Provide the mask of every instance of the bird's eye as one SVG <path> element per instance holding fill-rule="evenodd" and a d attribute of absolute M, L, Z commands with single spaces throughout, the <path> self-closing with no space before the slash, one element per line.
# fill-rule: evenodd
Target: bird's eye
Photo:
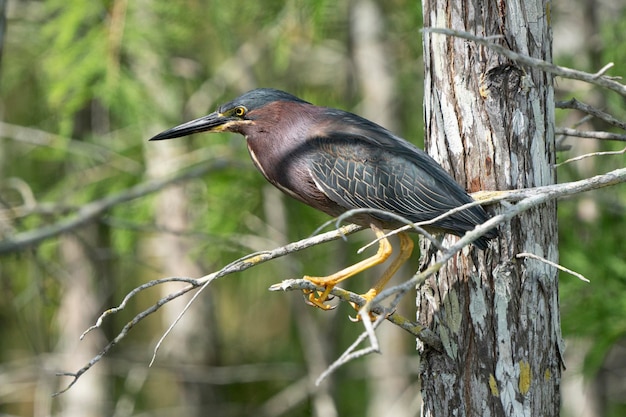
<path fill-rule="evenodd" d="M 238 106 L 234 108 L 233 112 L 235 116 L 240 117 L 244 116 L 247 110 L 244 106 Z"/>

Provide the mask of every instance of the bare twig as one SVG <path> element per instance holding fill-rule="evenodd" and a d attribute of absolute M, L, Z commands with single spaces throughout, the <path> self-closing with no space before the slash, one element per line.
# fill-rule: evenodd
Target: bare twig
<path fill-rule="evenodd" d="M 392 236 L 402 231 L 412 229 L 432 242 L 435 247 L 439 250 L 443 249 L 439 241 L 424 229 L 420 226 L 431 224 L 441 218 L 444 218 L 458 211 L 457 208 L 447 212 L 433 220 L 418 223 L 414 223 L 403 217 L 383 210 L 375 209 L 366 208 L 362 209 L 353 209 L 347 211 L 338 217 L 335 223 L 337 227 L 345 220 L 355 215 L 364 213 L 371 214 L 377 214 L 381 216 L 386 217 L 405 224 L 403 228 L 393 230 L 380 237 L 375 239 L 358 250 L 357 253 L 361 253 L 369 247 L 375 244 L 385 237 Z M 478 203 L 470 203 L 470 206 L 480 204 Z M 465 204 L 462 208 L 467 208 Z"/>
<path fill-rule="evenodd" d="M 86 204 L 78 209 L 75 216 L 50 225 L 18 234 L 0 241 L 0 254 L 16 252 L 37 244 L 45 240 L 70 231 L 79 227 L 93 220 L 115 206 L 158 191 L 166 187 L 191 178 L 196 178 L 211 172 L 220 170 L 232 165 L 229 161 L 221 160 L 204 163 L 186 171 L 167 178 L 151 180 L 141 183 L 122 192 Z"/>
<path fill-rule="evenodd" d="M 622 154 L 626 153 L 626 147 L 619 151 L 611 151 L 595 152 L 582 155 L 572 158 L 566 160 L 557 164 L 554 164 L 553 167 L 554 168 L 561 166 L 565 164 L 585 159 L 591 157 L 597 156 L 616 155 Z"/>
<path fill-rule="evenodd" d="M 331 374 L 339 368 L 349 362 L 372 353 L 379 353 L 379 345 L 373 329 L 376 329 L 385 318 L 383 315 L 377 317 L 376 321 L 372 324 L 368 313 L 363 314 L 363 323 L 366 329 L 365 331 L 358 336 L 348 349 L 320 375 L 314 384 L 318 385 Z M 368 338 L 370 342 L 370 346 L 357 350 L 357 347 Z"/>
<path fill-rule="evenodd" d="M 614 66 L 614 64 L 615 63 L 611 62 L 607 64 L 594 74 L 596 77 L 604 75 L 608 70 Z"/>
<path fill-rule="evenodd" d="M 71 382 L 64 389 L 53 394 L 53 396 L 57 396 L 69 390 L 78 380 L 81 376 L 97 363 L 118 343 L 125 338 L 133 327 L 142 320 L 155 312 L 167 303 L 177 298 L 194 288 L 193 284 L 184 288 L 174 293 L 171 293 L 157 301 L 155 304 L 137 315 L 129 322 L 125 325 L 117 336 L 103 348 L 103 350 L 93 357 L 89 362 L 76 372 L 63 372 L 56 374 L 60 376 L 69 376 L 73 378 Z M 161 283 L 169 281 L 165 279 L 160 282 Z M 184 280 L 182 279 L 172 279 L 177 281 Z M 96 328 L 92 326 L 90 329 Z M 121 309 L 120 307 L 117 311 Z"/>
<path fill-rule="evenodd" d="M 438 337 L 429 329 L 394 312 L 385 316 L 387 320 L 408 332 L 419 339 L 425 344 L 439 351 L 442 349 L 441 343 Z M 316 290 L 320 289 L 310 281 L 305 279 L 289 279 L 273 285 L 268 289 L 272 291 Z M 343 289 L 339 287 L 335 287 L 330 293 L 338 299 L 354 304 L 360 307 L 365 306 L 365 299 L 357 294 Z M 387 313 L 383 307 L 377 303 L 373 303 L 369 309 L 372 313 L 383 316 Z"/>
<path fill-rule="evenodd" d="M 559 151 L 566 151 L 571 149 L 571 146 L 563 144 L 568 137 L 567 135 L 560 134 L 559 136 L 557 133 L 556 138 L 556 150 Z M 588 114 L 583 117 L 574 123 L 573 126 L 574 128 L 579 126 L 587 122 L 593 118 L 594 117 Z"/>
<path fill-rule="evenodd" d="M 585 282 L 589 283 L 591 281 L 585 277 L 581 274 L 571 270 L 559 264 L 555 263 L 535 254 L 523 252 L 516 255 L 516 258 L 530 258 L 535 259 L 554 267 L 560 270 L 568 273 L 572 275 Z"/>
<path fill-rule="evenodd" d="M 567 101 L 557 101 L 555 104 L 556 108 L 567 109 L 572 109 L 581 111 L 589 115 L 591 115 L 611 125 L 619 128 L 626 131 L 626 123 L 617 119 L 611 115 L 601 110 L 572 98 Z"/>
<path fill-rule="evenodd" d="M 105 311 L 99 316 L 94 325 L 90 327 L 81 334 L 80 339 L 81 341 L 91 331 L 101 327 L 104 319 L 110 315 L 115 314 L 124 309 L 128 302 L 132 298 L 140 292 L 151 287 L 165 283 L 174 282 L 183 282 L 191 285 L 187 288 L 191 289 L 199 286 L 198 281 L 192 278 L 188 278 L 170 277 L 172 278 L 167 278 L 150 281 L 135 288 L 126 295 L 122 301 L 117 307 L 111 308 Z"/>
<path fill-rule="evenodd" d="M 467 32 L 454 30 L 446 28 L 431 28 L 421 29 L 425 33 L 433 33 L 447 35 L 470 40 L 478 44 L 483 45 L 520 64 L 539 69 L 543 71 L 560 77 L 578 80 L 603 87 L 612 90 L 625 97 L 626 97 L 626 86 L 618 82 L 612 77 L 602 75 L 602 70 L 594 74 L 555 65 L 549 62 L 517 53 L 500 45 L 493 43 L 490 39 L 472 34 Z"/>
<path fill-rule="evenodd" d="M 299 251 L 318 244 L 338 239 L 362 229 L 358 226 L 354 225 L 343 226 L 340 230 L 335 230 L 283 246 L 270 251 L 259 252 L 248 255 L 233 262 L 216 272 L 197 279 L 183 278 L 168 278 L 152 281 L 132 290 L 124 299 L 118 307 L 108 310 L 100 316 L 95 325 L 84 332 L 83 336 L 92 330 L 101 326 L 104 319 L 108 316 L 124 309 L 129 299 L 133 297 L 139 292 L 147 288 L 167 282 L 185 282 L 189 285 L 158 300 L 155 304 L 138 314 L 122 328 L 118 335 L 84 366 L 76 372 L 63 372 L 58 374 L 62 376 L 69 376 L 74 379 L 62 390 L 54 394 L 55 396 L 64 393 L 74 385 L 81 376 L 97 363 L 120 341 L 125 338 L 134 325 L 155 312 L 165 304 L 181 296 L 194 289 L 227 275 L 245 270 L 251 267 L 285 255 Z M 312 289 L 316 287 L 311 284 Z"/>
<path fill-rule="evenodd" d="M 113 151 L 108 147 L 65 137 L 39 129 L 12 124 L 0 121 L 0 137 L 5 138 L 35 146 L 49 147 L 55 149 L 61 149 L 70 153 L 110 164 L 115 167 L 123 171 L 136 173 L 141 171 L 142 167 L 140 163 L 119 153 Z"/>
<path fill-rule="evenodd" d="M 165 339 L 173 329 L 193 303 L 202 292 L 213 281 L 208 279 L 192 297 L 163 334 L 162 335 L 155 346 L 151 360 L 148 366 L 151 367 L 156 359 L 156 357 L 161 345 Z"/>
<path fill-rule="evenodd" d="M 574 129 L 566 128 L 555 128 L 555 134 L 585 138 L 589 138 L 593 139 L 615 141 L 626 141 L 626 134 L 620 134 L 607 132 L 597 131 L 582 131 Z"/>

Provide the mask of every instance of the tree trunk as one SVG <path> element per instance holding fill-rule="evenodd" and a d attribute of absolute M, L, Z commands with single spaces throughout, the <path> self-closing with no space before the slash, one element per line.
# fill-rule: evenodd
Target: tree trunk
<path fill-rule="evenodd" d="M 557 270 L 540 262 L 515 258 L 519 252 L 531 252 L 556 262 L 558 258 L 556 205 L 551 203 L 529 211 L 499 229 L 500 235 L 485 252 L 472 248 L 456 256 L 435 276 L 419 289 L 417 294 L 418 320 L 431 326 L 442 339 L 445 352 L 437 352 L 423 348 L 422 386 L 423 416 L 558 416 L 562 344 L 558 306 Z M 550 167 L 555 160 L 552 76 L 537 70 L 522 68 L 485 48 L 464 40 L 443 35 L 424 33 L 426 150 L 448 170 L 468 191 L 518 189 L 555 183 L 555 171 Z M 503 36 L 493 41 L 518 52 L 551 62 L 551 39 L 549 1 L 454 2 L 433 0 L 423 2 L 424 26 L 456 29 L 484 36 Z"/>

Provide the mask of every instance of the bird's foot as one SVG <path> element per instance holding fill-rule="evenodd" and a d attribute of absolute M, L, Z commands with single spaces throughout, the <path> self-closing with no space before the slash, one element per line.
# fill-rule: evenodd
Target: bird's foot
<path fill-rule="evenodd" d="M 305 298 L 305 302 L 309 305 L 325 310 L 331 310 L 337 307 L 325 303 L 333 298 L 330 293 L 336 284 L 334 283 L 330 283 L 323 277 L 316 277 L 304 276 L 303 278 L 310 281 L 316 285 L 324 288 L 324 290 L 303 290 Z"/>
<path fill-rule="evenodd" d="M 372 288 L 360 296 L 366 300 L 364 306 L 370 305 L 372 301 L 378 293 L 377 289 Z M 350 320 L 354 322 L 358 322 L 362 320 L 361 314 L 357 313 L 356 317 L 349 316 Z M 368 312 L 371 323 L 375 321 L 377 317 L 372 311 Z M 358 312 L 362 308 L 357 304 L 350 301 L 350 305 Z"/>

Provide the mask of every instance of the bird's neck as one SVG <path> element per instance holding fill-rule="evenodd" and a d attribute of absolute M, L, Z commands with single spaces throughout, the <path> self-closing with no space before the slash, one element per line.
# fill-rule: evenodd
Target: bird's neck
<path fill-rule="evenodd" d="M 302 153 L 307 151 L 307 140 L 315 128 L 316 112 L 319 108 L 305 103 L 278 102 L 269 104 L 264 109 L 264 116 L 246 127 L 245 135 L 249 152 L 254 163 L 258 170 L 264 175 L 267 180 L 282 190 L 292 195 L 289 191 L 292 186 L 290 178 L 286 173 L 295 170 L 299 171 L 309 169 L 303 165 Z"/>
<path fill-rule="evenodd" d="M 320 108 L 306 103 L 276 102 L 266 105 L 263 109 L 263 117 L 256 119 L 253 123 L 244 126 L 245 131 L 241 132 L 246 138 L 249 150 L 258 168 L 262 171 L 261 166 L 276 166 L 283 159 L 305 144 L 311 133 L 315 129 L 316 117 Z M 250 116 L 254 117 L 253 111 Z"/>

